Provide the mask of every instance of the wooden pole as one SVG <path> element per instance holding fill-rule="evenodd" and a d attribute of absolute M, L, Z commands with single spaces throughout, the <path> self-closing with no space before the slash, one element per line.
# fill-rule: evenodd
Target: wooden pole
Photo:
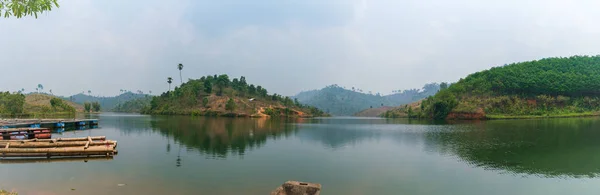
<path fill-rule="evenodd" d="M 56 153 L 87 153 L 102 152 L 106 153 L 113 152 L 114 148 L 110 147 L 100 146 L 93 146 L 95 147 L 90 147 L 86 149 L 82 147 L 75 147 L 53 148 L 6 148 L 0 149 L 0 153 L 6 153 L 4 154 L 13 153 L 51 153 L 49 154 Z"/>
<path fill-rule="evenodd" d="M 88 141 L 88 139 L 87 137 L 84 137 L 80 138 L 66 138 L 48 139 L 40 139 L 22 140 L 0 140 L 0 144 L 2 142 L 54 142 L 52 141 L 57 142 L 78 141 Z M 98 136 L 94 137 L 89 137 L 93 140 L 104 140 L 107 138 L 104 136 Z"/>
<path fill-rule="evenodd" d="M 43 148 L 64 147 L 65 147 L 88 146 L 84 148 L 86 148 L 90 146 L 100 146 L 107 145 L 111 146 L 116 147 L 116 141 L 111 141 L 110 140 L 106 141 L 92 142 L 87 141 L 83 141 L 61 142 L 57 142 L 53 143 L 49 142 L 22 142 L 24 143 L 18 142 L 0 142 L 0 147 L 5 147 L 6 149 L 10 145 L 11 148 Z"/>
<path fill-rule="evenodd" d="M 0 164 L 13 164 L 32 163 L 43 163 L 64 162 L 77 162 L 98 161 L 108 161 L 113 159 L 112 155 L 107 157 L 105 156 L 93 156 L 91 157 L 71 157 L 55 158 L 51 159 L 43 158 L 20 158 L 16 159 L 14 158 L 4 159 L 0 159 Z M 41 157 L 46 157 L 44 153 Z"/>
<path fill-rule="evenodd" d="M 88 152 L 84 153 L 9 153 L 1 155 L 0 156 L 2 157 L 6 157 L 10 158 L 15 157 L 21 158 L 26 157 L 49 157 L 54 156 L 65 157 L 63 156 L 75 157 L 102 156 L 109 157 L 112 155 L 116 154 L 116 152 Z M 1 161 L 5 159 L 0 159 L 0 161 Z"/>

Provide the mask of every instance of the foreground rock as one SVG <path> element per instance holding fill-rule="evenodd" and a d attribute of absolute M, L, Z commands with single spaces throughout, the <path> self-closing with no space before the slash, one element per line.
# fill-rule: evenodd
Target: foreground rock
<path fill-rule="evenodd" d="M 270 195 L 320 195 L 321 187 L 321 185 L 316 183 L 311 183 L 295 181 L 287 181 L 279 187 L 272 191 Z"/>

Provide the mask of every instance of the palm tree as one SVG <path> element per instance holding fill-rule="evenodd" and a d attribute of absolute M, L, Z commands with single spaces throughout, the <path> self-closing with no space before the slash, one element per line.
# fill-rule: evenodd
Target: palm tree
<path fill-rule="evenodd" d="M 38 84 L 38 90 L 39 90 L 38 92 L 39 94 L 39 91 L 43 91 L 43 85 L 42 84 Z"/>
<path fill-rule="evenodd" d="M 169 90 L 167 91 L 170 91 L 172 80 L 172 78 L 170 77 L 168 77 L 167 82 L 169 85 Z"/>
<path fill-rule="evenodd" d="M 88 90 L 88 95 L 91 96 L 91 90 Z"/>
<path fill-rule="evenodd" d="M 54 95 L 53 94 L 52 89 L 49 90 L 50 94 Z"/>
<path fill-rule="evenodd" d="M 181 84 L 183 84 L 182 75 L 182 71 L 183 67 L 184 67 L 182 63 L 179 63 L 178 65 L 178 69 L 180 72 L 180 78 Z"/>
<path fill-rule="evenodd" d="M 22 94 L 25 90 L 23 87 L 21 90 Z"/>

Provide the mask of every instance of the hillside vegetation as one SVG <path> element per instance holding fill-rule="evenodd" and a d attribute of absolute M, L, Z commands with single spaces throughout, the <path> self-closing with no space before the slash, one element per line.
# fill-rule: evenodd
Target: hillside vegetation
<path fill-rule="evenodd" d="M 63 99 L 75 102 L 82 105 L 87 102 L 92 103 L 97 101 L 100 105 L 101 111 L 110 111 L 114 110 L 117 105 L 122 104 L 128 101 L 144 98 L 148 95 L 137 92 L 139 93 L 125 92 L 121 94 L 114 97 L 100 97 L 88 95 L 81 93 L 68 97 L 64 97 Z"/>
<path fill-rule="evenodd" d="M 116 112 L 137 113 L 141 112 L 146 108 L 150 107 L 150 103 L 153 97 L 148 95 L 144 97 L 131 100 L 121 103 L 117 104 L 111 111 Z"/>
<path fill-rule="evenodd" d="M 324 116 L 327 114 L 316 108 L 303 105 L 298 102 L 291 99 L 277 94 L 269 95 L 267 90 L 262 87 L 247 83 L 245 77 L 229 79 L 228 75 L 218 75 L 203 77 L 199 79 L 192 79 L 173 90 L 152 98 L 150 102 L 150 106 L 141 111 L 142 113 L 151 114 L 180 115 L 200 115 L 223 116 L 250 116 L 254 117 L 273 116 L 302 117 Z"/>
<path fill-rule="evenodd" d="M 34 93 L 25 95 L 20 93 L 1 92 L 0 95 L 0 115 L 6 117 L 32 116 L 55 115 L 71 115 L 77 112 L 83 112 L 83 107 L 75 103 L 61 99 L 51 95 L 38 93 Z"/>
<path fill-rule="evenodd" d="M 354 114 L 353 116 L 362 117 L 377 117 L 390 110 L 395 109 L 395 107 L 385 106 L 380 106 L 382 107 L 372 108 L 366 109 Z"/>
<path fill-rule="evenodd" d="M 301 103 L 316 107 L 333 115 L 342 116 L 351 116 L 366 109 L 384 107 L 392 107 L 417 101 L 424 98 L 435 94 L 439 89 L 440 84 L 434 83 L 425 85 L 422 89 L 398 90 L 392 94 L 383 96 L 378 94 L 370 94 L 362 93 L 362 90 L 353 88 L 351 89 L 346 89 L 337 85 L 331 85 L 319 90 L 313 90 L 299 93 L 298 95 L 294 96 Z M 368 113 L 372 111 L 364 111 Z"/>
<path fill-rule="evenodd" d="M 445 118 L 455 119 L 488 118 L 525 118 L 548 117 L 563 117 L 597 115 L 600 109 L 600 56 L 575 56 L 566 58 L 548 58 L 535 61 L 516 63 L 490 69 L 472 74 L 447 88 L 442 90 L 434 96 L 427 98 L 417 108 L 403 107 L 384 113 L 385 117 L 398 117 L 404 114 L 413 117 L 444 119 Z"/>

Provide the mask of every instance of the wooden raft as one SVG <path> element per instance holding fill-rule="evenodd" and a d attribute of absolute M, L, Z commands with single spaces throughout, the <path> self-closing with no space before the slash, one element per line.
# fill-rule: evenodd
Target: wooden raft
<path fill-rule="evenodd" d="M 22 140 L 0 140 L 0 157 L 6 158 L 8 157 L 15 158 L 38 157 L 44 157 L 48 158 L 55 157 L 91 157 L 102 156 L 111 157 L 117 154 L 116 145 L 117 147 L 117 141 L 108 140 L 103 136 L 93 137 L 87 136 L 89 137 L 75 138 L 40 139 Z"/>

